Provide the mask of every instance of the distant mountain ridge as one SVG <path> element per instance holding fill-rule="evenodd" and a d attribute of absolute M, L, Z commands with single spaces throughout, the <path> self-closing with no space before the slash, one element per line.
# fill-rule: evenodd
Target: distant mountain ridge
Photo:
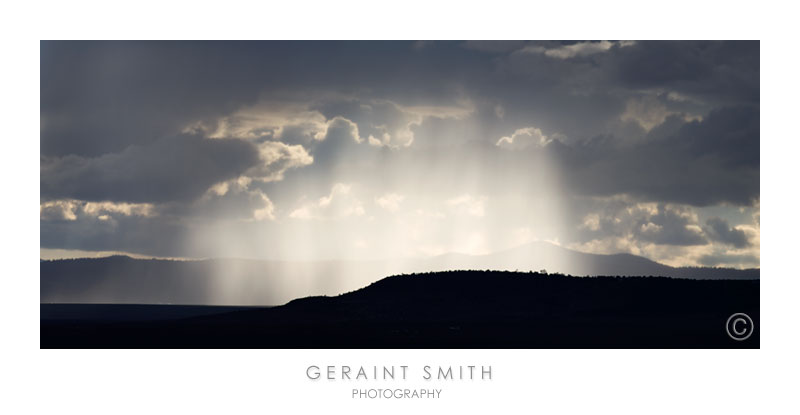
<path fill-rule="evenodd" d="M 447 254 L 429 259 L 434 263 L 448 257 L 461 257 L 457 262 L 468 265 L 469 269 L 487 269 L 533 271 L 544 269 L 548 271 L 578 276 L 662 276 L 676 278 L 716 279 L 758 279 L 760 275 L 760 268 L 744 269 L 701 267 L 674 267 L 662 264 L 640 256 L 625 253 L 611 254 L 593 254 L 576 251 L 546 242 L 533 242 L 528 244 L 491 254 L 482 255 Z"/>
<path fill-rule="evenodd" d="M 334 295 L 358 289 L 389 275 L 462 269 L 525 271 L 547 271 L 579 276 L 592 275 L 621 276 L 661 276 L 677 278 L 712 279 L 760 279 L 760 269 L 699 268 L 675 268 L 630 254 L 603 255 L 582 253 L 544 242 L 536 242 L 508 250 L 486 255 L 445 254 L 431 258 L 387 261 L 274 261 L 235 259 L 218 259 L 185 261 L 130 258 L 124 255 L 100 258 L 40 261 L 40 303 L 108 303 L 163 304 L 254 305 L 279 305 L 297 298 L 319 295 Z"/>

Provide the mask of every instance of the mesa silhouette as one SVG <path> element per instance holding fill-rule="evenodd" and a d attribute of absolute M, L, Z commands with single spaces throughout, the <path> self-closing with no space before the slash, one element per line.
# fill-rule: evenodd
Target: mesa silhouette
<path fill-rule="evenodd" d="M 322 296 L 297 299 L 279 307 L 222 308 L 215 314 L 210 306 L 193 315 L 157 320 L 153 318 L 112 320 L 89 316 L 57 319 L 47 318 L 48 307 L 70 307 L 66 305 L 42 305 L 41 344 L 43 348 L 93 347 L 220 348 L 631 348 L 759 348 L 759 280 L 700 280 L 657 277 L 579 277 L 531 272 L 469 271 L 450 271 L 388 277 L 355 291 L 332 297 Z M 737 311 L 747 313 L 755 322 L 756 332 L 746 341 L 733 341 L 725 332 L 726 319 Z M 108 309 L 131 306 L 107 304 Z"/>

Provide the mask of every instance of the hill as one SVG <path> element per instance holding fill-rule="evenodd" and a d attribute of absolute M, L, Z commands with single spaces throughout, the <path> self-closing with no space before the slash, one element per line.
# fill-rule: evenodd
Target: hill
<path fill-rule="evenodd" d="M 352 292 L 333 297 L 311 297 L 294 300 L 280 307 L 238 310 L 165 321 L 41 320 L 41 347 L 115 347 L 248 348 L 534 348 L 665 347 L 696 348 L 759 347 L 758 328 L 746 342 L 733 341 L 725 332 L 726 319 L 734 313 L 747 313 L 759 327 L 759 280 L 699 280 L 666 278 L 576 277 L 530 273 L 486 271 L 456 271 L 389 277 Z"/>

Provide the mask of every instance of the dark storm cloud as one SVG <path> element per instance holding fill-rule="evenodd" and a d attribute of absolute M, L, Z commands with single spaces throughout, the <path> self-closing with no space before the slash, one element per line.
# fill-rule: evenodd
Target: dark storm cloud
<path fill-rule="evenodd" d="M 649 41 L 623 42 L 547 42 L 531 42 L 498 60 L 498 69 L 518 83 L 524 81 L 531 85 L 569 86 L 584 95 L 588 93 L 609 93 L 613 95 L 625 95 L 631 92 L 647 90 L 676 92 L 716 105 L 727 105 L 759 102 L 760 80 L 760 43 L 756 41 Z M 605 44 L 607 49 L 599 46 Z"/>
<path fill-rule="evenodd" d="M 145 42 L 132 41 L 90 42 L 42 41 L 41 46 L 41 155 L 46 156 L 76 155 L 94 156 L 121 151 L 131 145 L 142 145 L 179 132 L 191 122 L 218 118 L 255 102 L 265 96 L 279 101 L 283 98 L 314 97 L 322 91 L 344 93 L 369 92 L 373 95 L 429 105 L 449 99 L 460 87 L 491 72 L 492 63 L 475 52 L 458 48 L 454 42 L 434 51 L 413 51 L 411 42 Z"/>
<path fill-rule="evenodd" d="M 626 143 L 612 136 L 599 136 L 572 146 L 554 142 L 548 148 L 562 164 L 563 172 L 578 193 L 599 196 L 630 194 L 647 200 L 683 203 L 696 206 L 705 206 L 726 202 L 738 205 L 749 205 L 759 198 L 760 175 L 759 154 L 759 112 L 757 108 L 736 107 L 713 110 L 706 119 L 682 124 L 678 130 L 664 137 L 657 137 L 658 131 L 640 142 Z"/>
<path fill-rule="evenodd" d="M 464 42 L 461 46 L 468 49 L 491 53 L 498 53 L 511 52 L 519 49 L 524 46 L 525 42 L 516 40 L 509 41 L 495 40 L 488 41 L 474 40 Z"/>
<path fill-rule="evenodd" d="M 61 157 L 42 157 L 41 164 L 40 193 L 43 200 L 63 198 L 96 201 L 112 201 L 142 203 L 161 202 L 177 200 L 191 200 L 201 195 L 211 186 L 219 182 L 234 178 L 260 163 L 257 150 L 252 143 L 236 139 L 214 140 L 188 135 L 181 135 L 160 140 L 144 146 L 132 146 L 120 152 L 94 157 L 85 157 L 73 155 Z"/>
<path fill-rule="evenodd" d="M 696 222 L 696 219 L 689 208 L 680 206 L 661 204 L 653 206 L 649 204 L 641 204 L 622 199 L 596 200 L 582 198 L 575 203 L 580 203 L 580 207 L 574 213 L 580 216 L 572 220 L 578 224 L 577 240 L 583 242 L 595 240 L 600 240 L 611 237 L 624 238 L 632 237 L 634 240 L 662 245 L 681 246 L 707 245 L 708 240 Z"/>
<path fill-rule="evenodd" d="M 739 248 L 749 247 L 750 243 L 744 231 L 737 229 L 731 227 L 728 222 L 720 218 L 715 217 L 707 220 L 704 230 L 707 235 L 713 240 Z"/>
<path fill-rule="evenodd" d="M 260 90 L 252 88 L 252 82 L 256 80 L 254 62 L 258 62 L 258 54 L 241 54 L 244 45 L 197 42 L 46 42 L 41 42 L 41 154 L 47 156 L 68 155 L 95 156 L 123 150 L 131 145 L 142 145 L 179 132 L 182 126 L 198 118 L 223 114 L 255 100 Z"/>
<path fill-rule="evenodd" d="M 444 104 L 459 94 L 503 102 L 511 123 L 537 122 L 541 128 L 560 131 L 570 136 L 596 135 L 599 127 L 623 107 L 629 93 L 647 88 L 675 91 L 707 99 L 715 106 L 758 101 L 759 42 L 638 42 L 626 47 L 617 44 L 606 51 L 564 59 L 527 51 L 519 42 L 436 43 L 436 47 L 414 50 L 412 42 L 41 42 L 41 69 L 42 155 L 94 155 L 121 150 L 132 144 L 141 144 L 175 132 L 192 121 L 222 116 L 251 103 L 266 95 L 277 99 L 289 92 L 311 96 L 320 91 L 358 93 L 407 103 Z M 557 42 L 534 42 L 527 45 L 555 50 L 566 46 Z M 502 51 L 499 58 L 469 47 Z"/>
<path fill-rule="evenodd" d="M 633 233 L 637 239 L 662 245 L 692 246 L 693 245 L 705 245 L 707 241 L 699 230 L 694 230 L 688 226 L 691 222 L 687 215 L 682 215 L 680 210 L 668 209 L 664 206 L 659 206 L 657 214 L 649 216 L 647 219 L 640 219 L 635 225 L 633 229 Z"/>
<path fill-rule="evenodd" d="M 40 225 L 40 248 L 71 249 L 94 251 L 122 251 L 157 256 L 191 256 L 196 254 L 186 249 L 186 242 L 190 235 L 191 229 L 182 222 L 171 218 L 155 217 L 122 216 L 107 220 L 80 214 L 76 220 L 41 220 Z"/>
<path fill-rule="evenodd" d="M 183 236 L 192 220 L 252 220 L 256 216 L 287 215 L 297 200 L 329 195 L 335 183 L 355 183 L 374 192 L 422 193 L 451 197 L 461 194 L 536 196 L 549 186 L 579 199 L 597 197 L 621 201 L 598 219 L 597 229 L 582 228 L 581 240 L 629 236 L 660 245 L 693 246 L 711 241 L 738 248 L 748 246 L 740 231 L 717 222 L 690 223 L 686 212 L 675 206 L 753 206 L 759 200 L 759 42 L 519 42 L 505 42 L 61 42 L 41 42 L 41 199 L 154 203 L 153 216 L 114 217 L 116 226 L 93 215 L 65 221 L 63 211 L 42 209 L 42 246 L 146 252 L 156 255 L 192 254 L 180 247 L 177 235 L 154 244 L 161 228 Z M 535 127 L 548 142 L 521 148 L 497 147 L 498 139 Z M 254 179 L 249 184 L 213 193 L 209 187 L 244 176 Z M 252 129 L 250 136 L 217 131 L 220 125 Z M 258 125 L 259 114 L 287 120 L 281 125 Z M 658 213 L 638 209 L 646 201 L 658 205 Z"/>
<path fill-rule="evenodd" d="M 617 49 L 607 62 L 614 75 L 614 80 L 624 86 L 631 88 L 648 88 L 669 89 L 712 101 L 716 104 L 735 103 L 739 102 L 758 103 L 760 92 L 760 43 L 756 41 L 739 41 L 733 42 L 711 41 L 643 41 L 629 47 Z"/>

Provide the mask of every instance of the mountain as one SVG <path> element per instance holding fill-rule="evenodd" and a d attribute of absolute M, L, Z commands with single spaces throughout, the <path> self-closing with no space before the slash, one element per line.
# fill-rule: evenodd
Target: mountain
<path fill-rule="evenodd" d="M 423 259 L 372 261 L 270 261 L 235 259 L 219 259 L 190 261 L 135 259 L 125 256 L 115 256 L 103 258 L 40 261 L 40 303 L 115 303 L 160 304 L 249 305 L 279 305 L 297 298 L 318 295 L 334 295 L 361 288 L 388 275 L 460 269 L 539 271 L 544 270 L 574 275 L 643 276 L 664 276 L 678 278 L 713 279 L 759 279 L 759 269 L 740 270 L 717 268 L 674 268 L 640 257 L 628 254 L 602 255 L 582 253 L 543 242 L 538 242 L 488 255 L 449 254 Z"/>
<path fill-rule="evenodd" d="M 90 347 L 267 348 L 632 348 L 652 347 L 705 348 L 759 348 L 759 280 L 707 280 L 631 277 L 573 277 L 549 274 L 490 271 L 450 271 L 388 277 L 355 291 L 333 297 L 310 297 L 294 300 L 282 306 L 241 308 L 207 306 L 191 312 L 196 316 L 168 319 L 154 319 L 147 308 L 180 306 L 147 306 L 113 305 L 96 306 L 95 315 L 72 313 L 72 319 L 50 319 L 44 317 L 52 306 L 68 309 L 85 305 L 41 305 L 40 347 Z M 747 313 L 756 328 L 744 341 L 733 340 L 726 332 L 726 325 L 733 313 Z M 108 321 L 109 314 L 124 316 L 124 320 Z M 138 320 L 130 316 L 138 312 Z"/>
<path fill-rule="evenodd" d="M 471 257 L 474 265 L 483 265 L 470 268 L 475 269 L 520 270 L 538 270 L 545 269 L 551 272 L 580 276 L 594 275 L 617 276 L 661 276 L 677 278 L 710 279 L 759 279 L 760 269 L 744 269 L 697 267 L 673 267 L 659 263 L 643 257 L 630 254 L 614 254 L 606 255 L 585 253 L 569 249 L 546 242 L 534 242 L 515 248 L 488 255 Z"/>

